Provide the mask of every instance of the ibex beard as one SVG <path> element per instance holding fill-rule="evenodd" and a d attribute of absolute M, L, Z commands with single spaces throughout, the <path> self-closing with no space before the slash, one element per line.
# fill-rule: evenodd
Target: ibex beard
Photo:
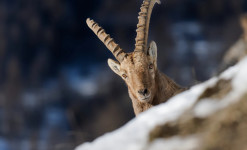
<path fill-rule="evenodd" d="M 137 115 L 155 105 L 157 105 L 168 100 L 172 96 L 184 90 L 173 81 L 165 75 L 159 72 L 157 68 L 157 48 L 156 44 L 153 40 L 148 47 L 147 45 L 149 25 L 152 10 L 155 3 L 160 3 L 160 0 L 144 0 L 138 17 L 137 32 L 135 48 L 134 52 L 130 53 L 125 53 L 121 47 L 117 44 L 114 41 L 110 36 L 110 35 L 105 33 L 104 29 L 102 28 L 95 22 L 93 20 L 87 19 L 87 24 L 98 37 L 106 46 L 113 54 L 117 60 L 108 59 L 108 63 L 109 67 L 125 81 L 128 87 L 129 94 L 132 101 L 135 114 Z"/>

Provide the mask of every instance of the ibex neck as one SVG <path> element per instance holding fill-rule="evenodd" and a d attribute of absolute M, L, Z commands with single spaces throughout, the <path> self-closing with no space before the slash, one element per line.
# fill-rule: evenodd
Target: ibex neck
<path fill-rule="evenodd" d="M 164 74 L 157 71 L 155 77 L 155 86 L 156 84 L 155 90 L 155 94 L 153 100 L 149 103 L 143 103 L 138 100 L 130 90 L 129 89 L 129 94 L 132 100 L 134 111 L 136 115 L 154 106 L 167 101 L 168 99 L 177 94 L 185 90 L 185 89 L 176 84 L 176 83 Z"/>
<path fill-rule="evenodd" d="M 170 98 L 175 95 L 185 90 L 186 89 L 179 86 L 179 85 L 174 82 L 174 81 L 164 74 L 158 71 L 157 70 L 156 77 L 156 93 L 152 102 L 153 105 L 157 105 L 161 103 L 165 102 Z"/>

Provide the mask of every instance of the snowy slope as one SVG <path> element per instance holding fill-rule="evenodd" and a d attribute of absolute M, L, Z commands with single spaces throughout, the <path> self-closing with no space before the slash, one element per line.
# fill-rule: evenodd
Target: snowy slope
<path fill-rule="evenodd" d="M 143 113 L 119 129 L 110 133 L 108 133 L 98 138 L 90 143 L 85 143 L 77 147 L 76 150 L 158 150 L 162 149 L 166 150 L 178 150 L 176 149 L 190 150 L 194 149 L 198 147 L 201 139 L 199 135 L 178 136 L 180 135 L 170 137 L 170 138 L 157 139 L 152 142 L 149 142 L 150 138 L 149 139 L 150 133 L 156 126 L 166 124 L 164 123 L 175 121 L 180 118 L 189 110 L 197 117 L 206 117 L 216 112 L 221 109 L 225 108 L 229 105 L 237 102 L 240 97 L 247 93 L 247 57 L 241 61 L 241 62 L 225 71 L 219 77 L 215 77 L 201 84 L 194 86 L 189 90 L 182 93 L 172 98 L 167 102 L 154 107 Z M 226 92 L 224 96 L 219 96 L 217 97 L 221 97 L 221 100 L 216 100 L 217 96 L 215 98 L 211 96 L 210 98 L 205 97 L 201 97 L 204 92 L 208 89 L 215 86 L 220 80 L 229 81 L 231 88 Z"/>

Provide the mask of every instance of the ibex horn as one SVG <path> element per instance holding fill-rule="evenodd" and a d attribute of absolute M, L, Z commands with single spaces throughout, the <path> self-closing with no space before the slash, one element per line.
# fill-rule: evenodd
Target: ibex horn
<path fill-rule="evenodd" d="M 138 19 L 139 21 L 137 25 L 137 31 L 136 29 L 137 35 L 135 39 L 136 42 L 135 47 L 135 51 L 142 51 L 146 52 L 147 48 L 148 33 L 149 29 L 149 24 L 151 16 L 152 10 L 156 2 L 159 4 L 160 4 L 160 0 L 144 0 L 142 5 L 140 9 L 141 11 L 139 13 Z"/>
<path fill-rule="evenodd" d="M 88 26 L 98 37 L 105 45 L 113 54 L 118 61 L 121 62 L 122 62 L 126 54 L 124 52 L 120 47 L 119 45 L 115 43 L 113 39 L 111 38 L 109 34 L 106 34 L 105 30 L 101 27 L 94 21 L 88 18 L 86 21 L 86 22 Z"/>

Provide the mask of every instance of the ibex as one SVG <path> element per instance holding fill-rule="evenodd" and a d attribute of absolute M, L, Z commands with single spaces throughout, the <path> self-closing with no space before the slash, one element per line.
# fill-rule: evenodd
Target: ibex
<path fill-rule="evenodd" d="M 130 53 L 125 53 L 121 47 L 117 44 L 114 41 L 97 23 L 92 20 L 88 18 L 86 22 L 89 27 L 98 37 L 113 54 L 118 61 L 115 61 L 111 59 L 108 59 L 108 63 L 109 67 L 125 81 L 127 85 L 130 98 L 132 99 L 133 108 L 136 115 L 150 108 L 151 107 L 167 101 L 171 97 L 181 92 L 186 89 L 181 87 L 168 77 L 160 72 L 157 68 L 157 47 L 155 42 L 153 40 L 150 44 L 148 48 L 147 44 L 149 25 L 152 9 L 156 2 L 160 4 L 160 0 L 144 0 L 139 13 L 137 28 L 137 35 L 135 39 L 136 42 L 134 52 Z"/>

